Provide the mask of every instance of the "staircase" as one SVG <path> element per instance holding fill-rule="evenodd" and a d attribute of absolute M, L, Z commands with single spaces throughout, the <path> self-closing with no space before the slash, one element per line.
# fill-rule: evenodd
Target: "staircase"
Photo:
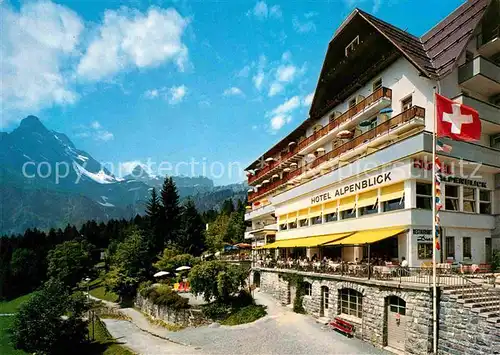
<path fill-rule="evenodd" d="M 462 286 L 456 286 L 443 289 L 443 294 L 447 295 L 465 308 L 470 310 L 475 313 L 480 317 L 484 318 L 488 322 L 496 325 L 496 327 L 500 328 L 500 288 L 487 288 L 483 285 L 470 282 Z"/>

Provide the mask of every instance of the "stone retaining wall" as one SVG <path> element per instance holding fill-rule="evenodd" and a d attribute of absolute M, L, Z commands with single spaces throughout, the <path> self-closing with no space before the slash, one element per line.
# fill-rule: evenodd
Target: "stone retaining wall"
<path fill-rule="evenodd" d="M 495 323 L 490 322 L 484 317 L 459 303 L 448 295 L 443 294 L 441 298 L 439 320 L 439 353 L 456 355 L 461 354 L 479 355 L 490 354 L 500 354 L 500 327 L 496 327 Z"/>
<path fill-rule="evenodd" d="M 195 308 L 191 308 L 183 310 L 174 310 L 167 307 L 154 304 L 148 299 L 143 297 L 140 293 L 137 293 L 134 305 L 144 313 L 154 319 L 158 319 L 170 324 L 179 325 L 183 327 L 192 326 L 197 326 L 206 322 L 206 320 L 203 316 L 201 309 Z"/>
<path fill-rule="evenodd" d="M 302 272 L 303 281 L 311 283 L 312 289 L 312 295 L 303 297 L 303 306 L 307 313 L 320 318 L 321 296 L 321 286 L 328 287 L 329 295 L 329 307 L 323 316 L 329 320 L 340 314 L 339 295 L 340 290 L 346 288 L 354 289 L 363 295 L 362 305 L 363 309 L 362 319 L 350 316 L 344 317 L 355 326 L 355 336 L 378 347 L 383 347 L 387 345 L 387 300 L 389 296 L 398 296 L 406 302 L 406 311 L 407 321 L 406 326 L 405 353 L 412 354 L 427 354 L 432 352 L 432 305 L 431 290 L 426 287 L 402 288 L 386 282 L 372 282 L 368 280 L 352 280 L 346 281 L 346 278 Z M 259 269 L 252 272 L 260 272 L 260 283 L 261 291 L 268 293 L 280 301 L 283 306 L 291 303 L 290 291 L 289 277 L 284 276 L 286 273 L 271 269 Z"/>

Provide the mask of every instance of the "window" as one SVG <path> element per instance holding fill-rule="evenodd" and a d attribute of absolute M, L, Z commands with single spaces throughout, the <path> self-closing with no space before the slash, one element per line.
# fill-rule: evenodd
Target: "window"
<path fill-rule="evenodd" d="M 475 188 L 467 187 L 463 187 L 463 210 L 466 212 L 471 212 L 475 213 L 476 211 L 476 190 Z"/>
<path fill-rule="evenodd" d="M 401 100 L 401 105 L 402 111 L 405 111 L 411 108 L 412 106 L 412 95 L 411 95 Z"/>
<path fill-rule="evenodd" d="M 303 219 L 302 218 L 299 222 L 299 226 L 301 227 L 305 227 L 309 225 L 309 223 L 307 222 L 309 222 L 307 218 Z"/>
<path fill-rule="evenodd" d="M 432 250 L 433 244 L 431 243 L 418 243 L 417 246 L 417 253 L 418 259 L 431 259 L 432 257 Z"/>
<path fill-rule="evenodd" d="M 363 207 L 359 209 L 359 212 L 360 216 L 373 214 L 378 213 L 378 200 L 375 204 L 368 206 Z"/>
<path fill-rule="evenodd" d="M 459 188 L 458 186 L 450 185 L 447 184 L 445 187 L 445 209 L 447 210 L 458 211 L 459 209 Z"/>
<path fill-rule="evenodd" d="M 417 208 L 428 209 L 432 209 L 432 184 L 422 183 L 418 183 L 417 181 L 416 190 L 416 204 Z"/>
<path fill-rule="evenodd" d="M 486 263 L 491 263 L 492 259 L 492 238 L 485 238 L 485 259 Z"/>
<path fill-rule="evenodd" d="M 342 219 L 346 219 L 355 218 L 356 216 L 356 210 L 354 207 L 353 209 L 345 210 L 341 212 L 341 215 Z"/>
<path fill-rule="evenodd" d="M 330 222 L 337 221 L 337 213 L 335 212 L 331 212 L 333 213 L 329 213 L 325 215 L 325 221 L 326 223 Z"/>
<path fill-rule="evenodd" d="M 280 230 L 287 230 L 287 224 L 285 223 L 281 224 L 280 225 Z"/>
<path fill-rule="evenodd" d="M 312 217 L 311 220 L 311 225 L 315 225 L 323 223 L 322 222 L 322 217 L 320 216 L 315 216 L 317 217 Z"/>
<path fill-rule="evenodd" d="M 362 319 L 362 294 L 353 289 L 344 288 L 339 291 L 340 305 L 340 310 L 341 314 L 351 315 Z"/>
<path fill-rule="evenodd" d="M 350 42 L 345 48 L 345 56 L 348 57 L 354 50 L 359 44 L 360 43 L 359 36 L 356 36 L 353 41 Z"/>
<path fill-rule="evenodd" d="M 406 315 L 406 302 L 402 299 L 396 296 L 390 296 L 389 298 L 389 302 L 390 312 L 397 313 L 401 315 Z"/>
<path fill-rule="evenodd" d="M 322 286 L 321 288 L 322 292 L 323 302 L 323 306 L 325 310 L 329 308 L 329 288 L 325 286 Z"/>
<path fill-rule="evenodd" d="M 293 229 L 297 228 L 297 222 L 295 221 L 291 222 L 289 224 L 289 229 Z"/>
<path fill-rule="evenodd" d="M 471 238 L 469 237 L 463 237 L 463 256 L 464 258 L 468 258 L 470 259 L 472 257 L 471 252 Z"/>
<path fill-rule="evenodd" d="M 404 195 L 402 198 L 398 198 L 387 201 L 384 202 L 383 211 L 385 212 L 402 209 L 404 208 Z"/>
<path fill-rule="evenodd" d="M 479 190 L 480 209 L 479 213 L 484 214 L 491 214 L 491 191 L 489 190 Z"/>
<path fill-rule="evenodd" d="M 465 59 L 466 63 L 468 63 L 472 61 L 473 61 L 474 57 L 474 54 L 470 51 L 467 50 L 465 55 Z"/>
<path fill-rule="evenodd" d="M 349 103 L 349 108 L 351 108 L 355 106 L 356 106 L 356 98 L 354 98 L 350 100 Z"/>
<path fill-rule="evenodd" d="M 377 79 L 377 80 L 373 82 L 373 92 L 374 92 L 380 88 L 382 87 L 382 78 L 381 78 Z"/>
<path fill-rule="evenodd" d="M 451 236 L 447 236 L 445 240 L 445 245 L 446 257 L 448 258 L 455 259 L 455 237 Z"/>
<path fill-rule="evenodd" d="M 306 297 L 307 296 L 312 296 L 312 284 L 308 282 L 304 282 L 304 288 Z"/>

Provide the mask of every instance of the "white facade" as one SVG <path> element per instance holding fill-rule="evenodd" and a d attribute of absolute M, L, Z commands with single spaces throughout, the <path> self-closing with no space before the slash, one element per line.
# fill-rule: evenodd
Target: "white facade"
<path fill-rule="evenodd" d="M 418 266 L 430 260 L 427 243 L 432 249 L 433 235 L 424 233 L 432 228 L 432 216 L 430 205 L 424 208 L 418 202 L 427 197 L 417 195 L 417 184 L 424 183 L 431 184 L 432 173 L 414 162 L 432 162 L 428 143 L 430 135 L 420 132 L 377 150 L 361 156 L 344 165 L 324 168 L 320 165 L 300 184 L 285 191 L 261 197 L 271 203 L 266 213 L 249 212 L 246 219 L 254 222 L 276 217 L 277 227 L 276 240 L 399 227 L 404 228 L 406 232 L 398 236 L 398 258 L 405 256 L 411 266 Z M 319 126 L 323 127 L 328 124 L 332 113 L 345 113 L 349 108 L 349 102 L 358 97 L 363 98 L 373 94 L 375 82 L 381 79 L 383 87 L 393 90 L 390 105 L 393 117 L 403 112 L 403 101 L 411 95 L 411 105 L 425 108 L 425 131 L 432 132 L 434 119 L 434 91 L 438 91 L 443 95 L 461 102 L 465 100 L 474 108 L 476 103 L 482 120 L 483 132 L 481 139 L 477 144 L 463 143 L 451 143 L 455 148 L 450 154 L 440 155 L 442 163 L 451 167 L 446 175 L 464 179 L 451 179 L 443 183 L 441 200 L 445 206 L 441 214 L 441 251 L 438 255 L 438 260 L 445 261 L 449 260 L 477 264 L 489 262 L 490 245 L 500 247 L 500 239 L 495 233 L 500 211 L 500 150 L 491 146 L 491 137 L 500 133 L 500 107 L 487 103 L 488 97 L 468 90 L 465 97 L 458 82 L 458 67 L 465 63 L 465 50 L 452 72 L 438 82 L 423 77 L 412 63 L 403 57 L 375 76 L 361 88 L 318 120 L 310 124 L 306 136 L 310 136 Z M 378 201 L 376 214 L 362 215 L 357 205 L 354 218 L 343 219 L 340 213 L 341 200 L 351 196 L 357 204 L 360 195 L 373 190 Z M 398 183 L 403 184 L 404 198 L 400 209 L 385 212 L 382 201 L 384 188 Z M 294 214 L 298 220 L 304 210 L 317 214 L 320 205 L 322 223 L 311 225 L 312 219 L 307 226 L 288 228 L 288 223 Z M 324 213 L 326 202 L 330 211 L 336 200 L 337 221 L 327 222 Z M 359 258 L 359 249 L 346 247 L 342 254 L 347 259 Z M 474 35 L 465 49 L 474 55 L 478 55 Z M 333 149 L 332 140 L 326 140 L 321 146 L 327 154 Z M 375 179 L 375 183 L 363 187 L 361 181 Z M 376 181 L 377 177 L 388 173 L 391 177 Z M 287 230 L 280 228 L 282 220 L 286 220 Z M 318 252 L 315 248 L 307 251 L 308 256 Z M 305 155 L 301 163 L 308 163 Z M 460 163 L 461 159 L 467 161 L 465 165 Z"/>

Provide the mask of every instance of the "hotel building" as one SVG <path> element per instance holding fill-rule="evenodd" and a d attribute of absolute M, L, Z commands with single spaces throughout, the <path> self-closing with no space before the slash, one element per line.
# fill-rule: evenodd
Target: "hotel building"
<path fill-rule="evenodd" d="M 479 111 L 482 127 L 481 141 L 471 143 L 441 139 L 453 150 L 437 153 L 443 165 L 442 199 L 444 207 L 441 213 L 439 263 L 450 261 L 468 264 L 482 264 L 491 262 L 492 252 L 500 246 L 500 1 L 474 0 L 464 4 L 419 38 L 358 9 L 354 10 L 337 29 L 329 43 L 307 119 L 253 162 L 246 168 L 250 189 L 248 195 L 249 206 L 245 218 L 251 224 L 245 236 L 253 245 L 255 254 L 270 252 L 281 257 L 319 257 L 328 256 L 346 261 L 362 260 L 368 256 L 401 261 L 404 256 L 411 267 L 419 267 L 432 260 L 432 163 L 432 134 L 434 118 L 434 91 Z"/>

